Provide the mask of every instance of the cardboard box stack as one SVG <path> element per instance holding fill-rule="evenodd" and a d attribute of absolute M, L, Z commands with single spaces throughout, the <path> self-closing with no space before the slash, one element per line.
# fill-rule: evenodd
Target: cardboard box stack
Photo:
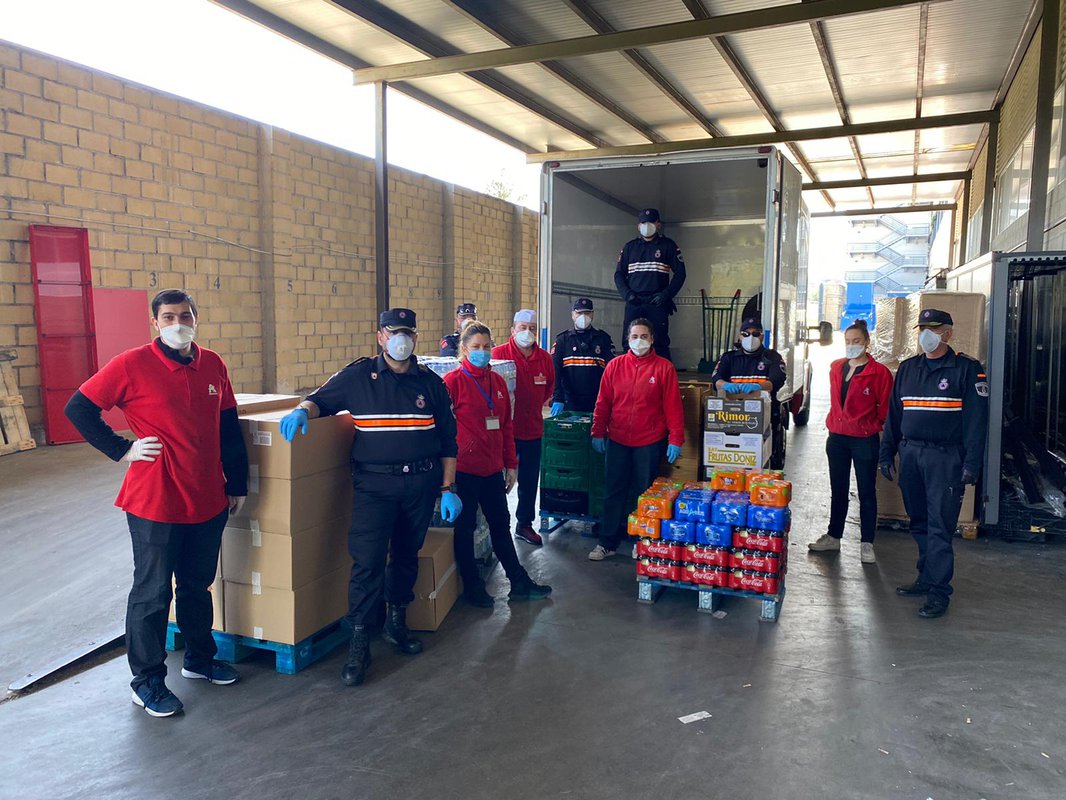
<path fill-rule="evenodd" d="M 791 485 L 780 472 L 715 469 L 709 481 L 682 484 L 661 478 L 639 499 L 637 512 L 629 517 L 629 533 L 637 538 L 637 576 L 644 579 L 691 584 L 764 594 L 778 594 L 786 571 L 788 535 L 791 525 Z"/>
<path fill-rule="evenodd" d="M 451 528 L 432 527 L 428 530 L 424 544 L 419 553 L 418 575 L 414 588 L 415 600 L 407 608 L 407 622 L 409 629 L 421 631 L 436 631 L 462 592 L 462 586 L 454 556 L 453 532 Z"/>
<path fill-rule="evenodd" d="M 907 331 L 906 325 L 909 314 L 909 300 L 904 297 L 884 297 L 875 301 L 875 313 L 876 325 L 871 333 L 870 354 L 878 361 L 894 372 L 898 368 L 900 357 L 907 349 L 907 344 L 914 334 Z"/>
<path fill-rule="evenodd" d="M 660 475 L 677 480 L 689 481 L 698 480 L 703 460 L 702 436 L 704 411 L 707 400 L 714 393 L 710 382 L 689 381 L 680 383 L 680 390 L 684 415 L 684 431 L 685 439 L 680 457 L 671 465 L 664 459 L 660 468 Z"/>
<path fill-rule="evenodd" d="M 222 570 L 226 632 L 293 645 L 344 616 L 347 608 L 347 588 L 351 562 L 346 550 L 351 508 L 351 479 L 348 465 L 353 429 L 348 413 L 308 421 L 308 432 L 287 443 L 280 433 L 280 421 L 288 411 L 287 407 L 276 410 L 257 410 L 242 414 L 240 420 L 249 456 L 249 496 L 240 514 L 230 519 L 223 535 Z M 258 408 L 250 401 L 243 408 Z"/>
<path fill-rule="evenodd" d="M 718 468 L 761 469 L 768 463 L 772 448 L 771 435 L 771 402 L 767 392 L 744 395 L 707 396 L 705 400 L 705 415 L 703 423 L 703 478 L 709 480 Z"/>

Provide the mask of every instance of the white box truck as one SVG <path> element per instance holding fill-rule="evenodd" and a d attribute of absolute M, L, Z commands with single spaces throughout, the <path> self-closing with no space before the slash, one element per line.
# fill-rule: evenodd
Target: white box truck
<path fill-rule="evenodd" d="M 735 343 L 744 310 L 759 312 L 767 331 L 767 345 L 782 353 L 789 377 L 775 400 L 782 405 L 782 426 L 806 424 L 810 414 L 807 306 L 807 256 L 810 218 L 802 198 L 801 173 L 774 146 L 682 152 L 649 157 L 628 156 L 572 159 L 547 163 L 543 166 L 539 301 L 545 326 L 541 330 L 542 345 L 549 347 L 556 334 L 570 326 L 570 310 L 576 297 L 592 297 L 596 308 L 596 326 L 610 333 L 619 352 L 624 346 L 624 304 L 614 285 L 614 270 L 622 245 L 637 236 L 636 225 L 640 208 L 658 208 L 664 224 L 663 233 L 679 243 L 687 269 L 687 280 L 675 300 L 677 310 L 670 319 L 671 354 L 678 372 L 710 372 L 721 354 Z M 820 324 L 818 342 L 829 344 L 833 332 Z"/>

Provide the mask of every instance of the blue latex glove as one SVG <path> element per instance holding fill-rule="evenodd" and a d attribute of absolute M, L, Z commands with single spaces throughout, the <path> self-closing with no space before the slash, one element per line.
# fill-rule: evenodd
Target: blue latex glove
<path fill-rule="evenodd" d="M 594 451 L 600 454 L 604 454 L 606 452 L 607 440 L 606 436 L 601 438 L 591 438 L 591 444 Z"/>
<path fill-rule="evenodd" d="M 298 429 L 303 435 L 307 435 L 308 419 L 308 415 L 307 411 L 301 408 L 297 408 L 281 419 L 280 426 L 281 432 L 286 441 L 292 442 Z"/>
<path fill-rule="evenodd" d="M 564 404 L 560 402 L 553 402 L 550 408 L 550 416 L 554 417 L 561 413 L 564 409 Z"/>
<path fill-rule="evenodd" d="M 454 492 L 446 491 L 441 495 L 441 516 L 446 523 L 454 523 L 462 511 L 462 503 L 460 499 Z"/>
<path fill-rule="evenodd" d="M 681 453 L 681 447 L 673 444 L 668 444 L 667 451 L 667 457 L 668 463 L 673 464 L 679 457 Z"/>
<path fill-rule="evenodd" d="M 743 383 L 738 385 L 742 386 L 741 387 L 741 392 L 746 393 L 750 393 L 760 391 L 763 389 L 759 384 L 755 383 Z"/>
<path fill-rule="evenodd" d="M 745 385 L 731 382 L 725 382 L 721 388 L 725 392 L 731 394 L 739 393 L 745 391 L 742 387 Z"/>

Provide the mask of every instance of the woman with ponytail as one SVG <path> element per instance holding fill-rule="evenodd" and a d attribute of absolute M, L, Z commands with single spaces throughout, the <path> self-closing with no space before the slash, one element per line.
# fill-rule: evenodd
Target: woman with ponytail
<path fill-rule="evenodd" d="M 865 320 L 856 320 L 844 331 L 846 358 L 834 361 L 830 368 L 831 407 L 825 423 L 829 431 L 826 447 L 832 496 L 828 532 L 809 544 L 809 551 L 820 552 L 839 551 L 849 504 L 850 479 L 853 464 L 860 503 L 860 556 L 862 563 L 875 563 L 873 546 L 877 517 L 876 481 L 880 434 L 887 416 L 893 381 L 891 372 L 866 352 L 871 338 Z"/>

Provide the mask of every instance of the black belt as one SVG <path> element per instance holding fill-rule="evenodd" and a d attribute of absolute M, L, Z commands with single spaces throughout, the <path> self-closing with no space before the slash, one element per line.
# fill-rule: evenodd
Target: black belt
<path fill-rule="evenodd" d="M 431 472 L 439 466 L 439 459 L 425 459 L 415 462 L 388 464 L 374 464 L 358 462 L 354 465 L 356 470 L 373 473 L 394 475 L 417 474 Z"/>
<path fill-rule="evenodd" d="M 948 448 L 960 448 L 964 447 L 963 443 L 949 442 L 936 442 L 907 438 L 903 438 L 903 443 L 921 448 L 931 448 L 945 450 Z"/>

